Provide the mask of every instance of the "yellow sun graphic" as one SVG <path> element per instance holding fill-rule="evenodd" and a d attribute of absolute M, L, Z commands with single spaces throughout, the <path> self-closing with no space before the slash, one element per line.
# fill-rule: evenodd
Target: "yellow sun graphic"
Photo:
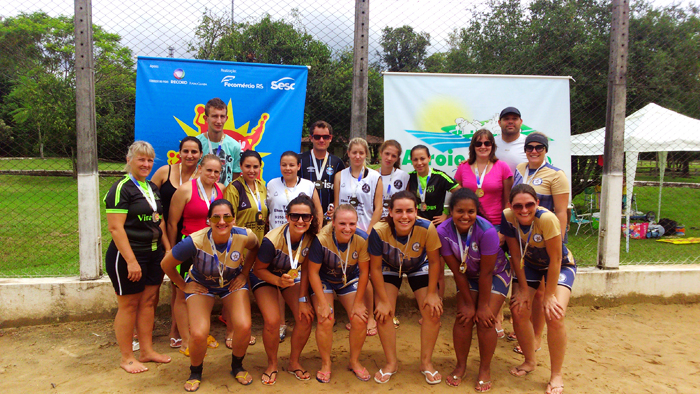
<path fill-rule="evenodd" d="M 421 109 L 416 115 L 415 123 L 417 126 L 418 130 L 432 132 L 443 132 L 441 128 L 448 125 L 454 125 L 457 118 L 472 119 L 471 111 L 458 98 L 441 96 L 437 98 L 430 99 Z"/>

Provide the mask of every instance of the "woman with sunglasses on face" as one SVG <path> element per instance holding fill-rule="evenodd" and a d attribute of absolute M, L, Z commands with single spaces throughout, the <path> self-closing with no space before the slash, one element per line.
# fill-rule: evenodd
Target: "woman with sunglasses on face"
<path fill-rule="evenodd" d="M 212 202 L 207 212 L 209 226 L 195 232 L 176 245 L 165 257 L 160 265 L 177 287 L 183 290 L 186 295 L 191 337 L 189 350 L 191 363 L 190 369 L 191 373 L 185 384 L 185 391 L 197 391 L 202 380 L 203 362 L 206 353 L 212 309 L 217 295 L 221 298 L 228 313 L 227 320 L 233 327 L 231 373 L 240 384 L 249 385 L 252 381 L 252 376 L 241 366 L 247 350 L 251 329 L 251 313 L 247 282 L 247 278 L 258 250 L 258 239 L 250 229 L 234 227 L 233 207 L 229 201 L 221 199 Z M 186 280 L 177 273 L 176 266 L 186 260 L 192 260 L 191 268 Z"/>
<path fill-rule="evenodd" d="M 500 245 L 498 234 L 493 225 L 478 213 L 482 212 L 480 201 L 471 189 L 463 188 L 454 193 L 449 203 L 451 217 L 441 224 L 437 229 L 442 246 L 440 252 L 453 273 L 458 292 L 457 301 L 457 318 L 454 323 L 453 332 L 454 346 L 458 364 L 447 379 L 447 385 L 455 387 L 460 384 L 466 371 L 466 364 L 471 342 L 473 325 L 477 323 L 477 333 L 479 344 L 480 364 L 475 391 L 484 392 L 491 390 L 490 364 L 497 344 L 497 335 L 494 329 L 496 318 L 508 293 L 511 281 L 510 266 Z"/>
<path fill-rule="evenodd" d="M 317 371 L 316 379 L 322 383 L 330 383 L 331 371 L 331 352 L 335 319 L 333 311 L 334 293 L 342 304 L 351 320 L 350 341 L 350 361 L 348 367 L 360 381 L 368 381 L 371 377 L 368 371 L 359 361 L 359 356 L 366 337 L 366 330 L 369 313 L 363 300 L 369 277 L 369 256 L 367 252 L 367 233 L 357 228 L 357 213 L 350 204 L 342 204 L 335 210 L 332 224 L 326 225 L 312 243 L 309 255 L 309 281 L 311 288 L 310 292 L 317 316 L 316 341 L 322 361 L 321 370 Z"/>
<path fill-rule="evenodd" d="M 539 201 L 539 205 L 554 213 L 559 220 L 563 241 L 567 242 L 567 231 L 568 219 L 567 214 L 570 191 L 569 182 L 564 171 L 548 163 L 546 158 L 549 140 L 545 134 L 538 132 L 533 132 L 526 137 L 524 149 L 529 162 L 517 165 L 514 180 L 514 185 L 523 184 L 529 184 L 535 189 Z M 545 324 L 545 319 L 541 314 L 542 298 L 544 294 L 543 286 L 538 292 L 533 303 L 534 308 L 532 315 L 536 341 L 536 349 L 540 348 L 541 339 Z M 516 346 L 513 350 L 517 353 L 522 354 L 521 346 Z M 518 291 L 517 286 L 513 291 Z"/>
<path fill-rule="evenodd" d="M 546 320 L 551 367 L 551 374 L 547 389 L 548 394 L 563 394 L 563 373 L 562 369 L 567 339 L 566 329 L 564 319 L 576 273 L 576 267 L 573 256 L 563 242 L 559 219 L 547 209 L 539 206 L 539 200 L 534 188 L 527 184 L 519 184 L 512 188 L 510 198 L 511 207 L 503 212 L 501 231 L 504 235 L 511 254 L 512 264 L 516 274 L 514 285 L 519 290 L 512 295 L 510 308 L 513 315 L 514 328 L 525 358 L 525 362 L 509 370 L 512 375 L 518 377 L 525 376 L 534 370 L 537 364 L 534 332 L 530 316 L 534 309 L 533 300 L 538 287 L 544 281 L 545 293 L 541 308 Z"/>
<path fill-rule="evenodd" d="M 155 303 L 163 276 L 159 261 L 170 248 L 162 218 L 163 210 L 157 187 L 146 179 L 152 169 L 155 153 L 151 145 L 143 141 L 135 141 L 129 148 L 126 158 L 125 171 L 127 175 L 113 184 L 104 199 L 106 209 L 108 226 L 112 239 L 106 253 L 105 262 L 107 272 L 117 295 L 118 309 L 114 323 L 115 334 L 121 355 L 120 367 L 130 373 L 139 373 L 149 370 L 143 363 L 148 362 L 168 363 L 172 359 L 168 356 L 158 353 L 153 349 L 152 336 Z M 133 356 L 132 339 L 135 325 L 140 339 L 140 356 L 138 360 Z"/>
<path fill-rule="evenodd" d="M 389 216 L 374 226 L 368 240 L 368 249 L 370 257 L 370 275 L 376 294 L 375 316 L 378 324 L 380 338 L 386 359 L 386 365 L 375 374 L 374 378 L 377 383 L 387 383 L 398 370 L 398 362 L 396 350 L 396 331 L 392 320 L 396 307 L 396 303 L 404 272 L 407 276 L 409 284 L 417 300 L 423 320 L 421 327 L 420 369 L 428 384 L 439 384 L 442 379 L 432 362 L 432 355 L 440 327 L 440 318 L 443 312 L 442 299 L 438 296 L 437 285 L 441 262 L 439 252 L 441 244 L 436 229 L 430 221 L 418 217 L 417 202 L 415 194 L 409 191 L 403 191 L 391 196 Z"/>
<path fill-rule="evenodd" d="M 250 279 L 254 294 L 264 319 L 263 341 L 268 361 L 268 365 L 260 381 L 265 385 L 274 385 L 279 371 L 277 355 L 279 344 L 278 331 L 281 320 L 278 304 L 278 292 L 280 290 L 295 319 L 295 326 L 291 339 L 291 352 L 287 371 L 300 381 L 310 380 L 310 376 L 300 363 L 300 355 L 310 335 L 313 312 L 308 301 L 308 286 L 309 280 L 307 264 L 309 248 L 318 231 L 318 221 L 315 213 L 318 209 L 307 195 L 300 195 L 290 201 L 286 208 L 286 219 L 288 223 L 269 232 L 263 239 Z"/>
<path fill-rule="evenodd" d="M 383 191 L 383 205 L 382 218 L 388 216 L 388 205 L 392 195 L 407 188 L 409 179 L 409 175 L 405 171 L 401 170 L 401 164 L 402 146 L 395 140 L 387 140 L 379 147 L 380 157 L 380 162 L 381 166 L 379 171 L 382 179 Z"/>
<path fill-rule="evenodd" d="M 222 167 L 220 159 L 216 156 L 210 154 L 203 157 L 198 168 L 199 177 L 181 185 L 173 196 L 169 212 L 168 227 L 168 238 L 172 245 L 176 244 L 183 238 L 209 226 L 207 221 L 209 208 L 214 201 L 223 198 L 223 185 L 218 182 Z M 185 356 L 189 356 L 188 341 L 186 337 L 188 330 L 188 321 L 185 294 L 181 289 L 176 289 L 176 317 L 179 331 L 183 337 L 182 345 L 179 351 Z M 178 271 L 184 279 L 193 261 L 186 259 Z M 213 348 L 219 347 L 216 341 L 211 335 L 208 339 L 209 346 Z M 178 230 L 178 224 L 182 218 L 182 236 Z"/>
<path fill-rule="evenodd" d="M 202 144 L 196 137 L 188 136 L 181 140 L 179 147 L 179 154 L 180 162 L 172 165 L 165 165 L 158 169 L 151 180 L 159 188 L 164 211 L 164 220 L 167 226 L 168 220 L 170 203 L 174 194 L 179 186 L 192 180 L 197 176 L 197 165 L 202 155 Z M 172 322 L 170 336 L 170 346 L 173 348 L 179 348 L 184 344 L 187 348 L 189 332 L 178 333 L 177 320 L 182 318 L 182 313 L 187 311 L 178 310 L 185 304 L 176 302 L 177 289 L 173 287 L 171 295 Z M 177 227 L 178 239 L 181 239 L 182 223 L 180 220 Z"/>

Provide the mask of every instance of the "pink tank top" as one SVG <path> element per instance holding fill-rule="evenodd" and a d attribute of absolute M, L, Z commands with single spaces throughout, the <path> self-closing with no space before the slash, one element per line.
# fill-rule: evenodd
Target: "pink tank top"
<path fill-rule="evenodd" d="M 182 216 L 183 224 L 182 233 L 185 235 L 189 235 L 206 227 L 207 227 L 207 223 L 208 207 L 206 202 L 199 196 L 197 180 L 195 179 L 191 181 L 192 185 L 192 192 L 190 200 L 184 207 Z M 217 192 L 216 200 L 223 198 L 223 194 L 217 184 L 214 185 Z"/>

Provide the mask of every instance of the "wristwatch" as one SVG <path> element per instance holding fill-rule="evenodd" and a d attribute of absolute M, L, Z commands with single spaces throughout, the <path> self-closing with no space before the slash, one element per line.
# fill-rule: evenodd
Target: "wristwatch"
<path fill-rule="evenodd" d="M 304 296 L 305 297 L 300 297 L 298 301 L 301 303 L 306 303 L 308 302 L 308 298 Z"/>

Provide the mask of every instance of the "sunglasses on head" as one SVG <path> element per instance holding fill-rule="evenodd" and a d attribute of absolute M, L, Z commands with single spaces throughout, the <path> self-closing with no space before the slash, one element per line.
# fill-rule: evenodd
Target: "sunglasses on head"
<path fill-rule="evenodd" d="M 526 208 L 529 210 L 534 209 L 536 205 L 536 203 L 534 202 L 529 202 L 523 205 L 523 204 L 516 203 L 518 204 L 513 204 L 512 207 L 513 210 L 520 211 Z"/>
<path fill-rule="evenodd" d="M 475 147 L 480 147 L 483 145 L 487 147 L 491 147 L 492 146 L 492 142 L 490 141 L 475 141 L 474 144 Z"/>
<path fill-rule="evenodd" d="M 303 221 L 308 223 L 312 220 L 313 216 L 312 214 L 304 213 L 305 214 L 295 213 L 290 213 L 288 214 L 290 221 L 295 222 L 296 222 L 301 218 Z"/>
<path fill-rule="evenodd" d="M 327 134 L 329 135 L 318 135 L 314 134 L 313 136 L 312 134 L 312 138 L 317 141 L 322 139 L 327 140 L 331 140 L 332 136 L 333 135 Z"/>
<path fill-rule="evenodd" d="M 545 145 L 541 144 L 537 144 L 539 145 L 526 145 L 524 149 L 525 149 L 525 152 L 531 152 L 534 150 L 538 151 L 536 152 L 541 152 L 545 149 Z"/>
<path fill-rule="evenodd" d="M 222 216 L 217 214 L 218 215 L 212 215 L 209 219 L 211 224 L 212 223 L 219 223 L 222 217 L 224 219 L 225 223 L 229 223 L 233 222 L 234 218 L 231 214 L 226 214 Z"/>

